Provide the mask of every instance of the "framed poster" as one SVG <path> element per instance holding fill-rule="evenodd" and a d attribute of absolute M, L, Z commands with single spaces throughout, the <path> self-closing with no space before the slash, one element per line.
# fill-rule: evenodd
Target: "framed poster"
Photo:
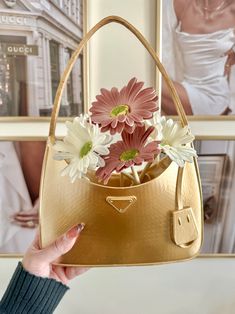
<path fill-rule="evenodd" d="M 0 254 L 23 254 L 33 239 L 39 222 L 38 214 L 39 204 L 39 192 L 41 172 L 44 153 L 46 144 L 42 141 L 29 141 L 13 142 L 1 141 L 0 144 Z"/>
<path fill-rule="evenodd" d="M 0 141 L 0 241 L 0 256 L 12 254 L 23 254 L 33 237 L 38 224 L 39 194 L 40 177 L 45 146 L 45 141 Z M 199 155 L 198 159 L 203 191 L 205 218 L 205 231 L 204 242 L 201 253 L 216 256 L 216 254 L 235 254 L 235 237 L 234 233 L 235 219 L 235 182 L 234 178 L 235 172 L 235 141 L 221 140 L 213 141 L 209 140 L 196 141 L 195 146 Z"/>
<path fill-rule="evenodd" d="M 220 203 L 222 196 L 222 190 L 224 189 L 225 181 L 226 166 L 228 161 L 228 156 L 225 154 L 210 154 L 206 155 L 199 155 L 198 160 L 200 172 L 202 183 L 203 199 L 204 211 L 204 221 L 209 224 L 214 222 L 219 215 Z"/>
<path fill-rule="evenodd" d="M 195 146 L 199 154 L 198 161 L 201 178 L 204 210 L 204 220 L 205 224 L 204 229 L 204 241 L 201 253 L 204 254 L 235 254 L 235 239 L 234 235 L 235 219 L 234 195 L 235 189 L 234 181 L 235 169 L 235 142 L 226 140 L 204 140 L 202 141 L 196 141 Z"/>
<path fill-rule="evenodd" d="M 173 81 L 182 103 L 187 114 L 195 116 L 200 119 L 202 118 L 206 119 L 210 116 L 223 119 L 234 119 L 235 109 L 235 48 L 234 50 L 235 35 L 234 31 L 235 19 L 233 13 L 235 6 L 234 1 L 221 1 L 217 7 L 218 2 L 199 0 L 187 1 L 189 0 L 164 0 L 162 3 L 162 57 L 163 63 Z M 175 115 L 176 111 L 165 83 L 163 81 L 162 86 L 162 96 L 161 107 L 163 112 L 168 115 Z"/>
<path fill-rule="evenodd" d="M 20 1 L 1 1 L 0 8 L 0 120 L 12 120 L 12 117 L 46 117 L 50 116 L 56 91 L 60 78 L 69 59 L 83 37 L 83 33 L 86 26 L 86 0 L 66 1 L 61 1 L 57 0 L 49 1 Z M 63 95 L 60 116 L 77 116 L 84 111 L 87 85 L 86 78 L 86 50 L 78 60 L 69 78 Z"/>

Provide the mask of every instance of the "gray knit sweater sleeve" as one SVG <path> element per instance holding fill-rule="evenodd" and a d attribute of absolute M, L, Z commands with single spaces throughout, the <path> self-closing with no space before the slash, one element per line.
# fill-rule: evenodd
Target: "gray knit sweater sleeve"
<path fill-rule="evenodd" d="M 68 287 L 57 281 L 53 279 L 43 278 L 35 276 L 25 271 L 21 263 L 19 263 L 14 273 L 6 291 L 0 303 L 0 314 L 11 314 L 44 313 L 48 314 L 53 313 L 55 309 L 64 295 L 68 288 Z"/>

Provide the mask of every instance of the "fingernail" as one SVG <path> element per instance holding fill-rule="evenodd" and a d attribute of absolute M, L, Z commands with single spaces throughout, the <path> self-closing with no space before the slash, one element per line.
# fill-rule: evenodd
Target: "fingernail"
<path fill-rule="evenodd" d="M 77 226 L 78 233 L 79 233 L 84 229 L 85 225 L 85 223 L 82 223 Z"/>
<path fill-rule="evenodd" d="M 67 238 L 70 239 L 74 238 L 78 236 L 78 234 L 80 234 L 83 229 L 84 229 L 85 225 L 86 224 L 82 223 L 78 225 L 69 230 L 66 235 Z"/>

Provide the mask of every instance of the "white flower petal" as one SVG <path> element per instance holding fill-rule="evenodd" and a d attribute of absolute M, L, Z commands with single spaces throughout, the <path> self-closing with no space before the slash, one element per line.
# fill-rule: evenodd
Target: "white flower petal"
<path fill-rule="evenodd" d="M 193 157 L 197 157 L 196 151 L 191 147 L 184 146 L 172 147 L 168 145 L 161 146 L 161 143 L 160 145 L 161 147 L 163 152 L 168 155 L 170 159 L 177 163 L 180 167 L 183 167 L 186 160 L 188 162 L 193 162 Z"/>
<path fill-rule="evenodd" d="M 86 155 L 83 159 L 83 167 L 87 169 L 89 166 L 89 157 L 87 156 Z"/>
<path fill-rule="evenodd" d="M 158 141 L 162 139 L 162 130 L 163 128 L 161 122 L 161 118 L 159 110 L 158 111 L 153 113 L 153 115 L 152 119 L 146 120 L 144 120 L 144 125 L 145 123 L 146 127 L 153 126 L 155 129 L 156 130 L 151 133 L 149 139 L 150 137 L 154 140 L 158 140 Z"/>
<path fill-rule="evenodd" d="M 194 140 L 194 136 L 191 134 L 188 126 L 182 127 L 180 123 L 176 122 L 176 123 L 171 119 L 166 120 L 166 118 L 162 116 L 161 120 L 162 130 L 162 140 L 160 145 L 162 149 L 162 151 L 166 154 L 174 161 L 180 166 L 183 167 L 185 161 L 189 162 L 193 162 L 193 157 L 197 157 L 196 151 L 188 145 Z"/>
<path fill-rule="evenodd" d="M 89 159 L 91 164 L 93 165 L 97 165 L 98 161 L 98 157 L 95 153 L 91 153 L 90 155 L 89 153 Z"/>
<path fill-rule="evenodd" d="M 58 152 L 56 153 L 55 153 L 53 157 L 54 157 L 55 160 L 69 160 L 73 158 L 73 154 L 65 152 Z"/>
<path fill-rule="evenodd" d="M 113 139 L 113 137 L 106 133 L 101 133 L 98 125 L 96 123 L 95 125 L 91 123 L 91 118 L 87 115 L 82 115 L 75 118 L 73 122 L 67 121 L 66 124 L 67 130 L 67 134 L 63 140 L 64 141 L 57 141 L 53 147 L 55 152 L 54 159 L 59 160 L 65 160 L 70 162 L 61 172 L 62 176 L 68 175 L 73 183 L 77 179 L 85 177 L 88 169 L 96 169 L 100 164 L 104 165 L 104 160 L 98 155 L 107 155 L 109 151 L 108 147 Z M 82 153 L 81 155 L 81 150 L 83 147 Z"/>
<path fill-rule="evenodd" d="M 107 147 L 100 145 L 96 146 L 95 145 L 94 150 L 95 152 L 101 155 L 108 155 L 109 153 L 109 149 Z"/>
<path fill-rule="evenodd" d="M 53 149 L 58 152 L 69 152 L 74 153 L 76 152 L 75 147 L 69 144 L 62 141 L 58 141 L 54 144 L 56 145 L 53 145 Z"/>
<path fill-rule="evenodd" d="M 98 167 L 104 167 L 105 166 L 105 162 L 103 158 L 99 156 L 98 157 Z"/>

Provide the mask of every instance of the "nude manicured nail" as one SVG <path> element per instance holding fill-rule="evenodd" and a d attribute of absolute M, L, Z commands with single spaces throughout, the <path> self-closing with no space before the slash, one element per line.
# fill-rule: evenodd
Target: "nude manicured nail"
<path fill-rule="evenodd" d="M 85 223 L 82 223 L 77 226 L 78 233 L 79 233 L 84 229 L 85 225 Z"/>
<path fill-rule="evenodd" d="M 84 229 L 85 225 L 86 224 L 82 223 L 74 227 L 67 232 L 66 237 L 70 239 L 77 237 L 80 232 Z"/>

